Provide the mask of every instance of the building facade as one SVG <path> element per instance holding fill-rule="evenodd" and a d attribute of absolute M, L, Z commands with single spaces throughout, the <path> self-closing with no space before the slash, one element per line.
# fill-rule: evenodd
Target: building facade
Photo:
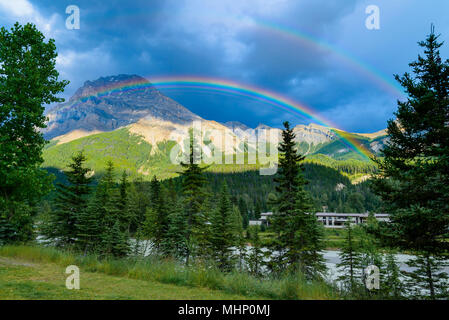
<path fill-rule="evenodd" d="M 316 213 L 317 220 L 323 224 L 327 228 L 344 228 L 346 221 L 350 220 L 352 224 L 358 225 L 365 223 L 369 216 L 369 213 L 339 213 L 321 212 Z M 248 225 L 262 225 L 269 226 L 269 218 L 274 214 L 271 212 L 267 212 L 265 213 L 261 213 L 260 219 L 256 220 L 250 220 Z M 389 221 L 389 215 L 385 213 L 377 213 L 373 216 L 379 221 Z"/>

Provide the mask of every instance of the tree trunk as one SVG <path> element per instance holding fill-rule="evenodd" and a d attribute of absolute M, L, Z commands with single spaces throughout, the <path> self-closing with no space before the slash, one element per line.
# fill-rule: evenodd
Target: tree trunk
<path fill-rule="evenodd" d="M 430 255 L 426 255 L 425 260 L 426 258 L 426 269 L 427 279 L 430 291 L 430 296 L 432 300 L 435 300 L 435 294 L 434 283 L 433 279 L 431 266 Z"/>

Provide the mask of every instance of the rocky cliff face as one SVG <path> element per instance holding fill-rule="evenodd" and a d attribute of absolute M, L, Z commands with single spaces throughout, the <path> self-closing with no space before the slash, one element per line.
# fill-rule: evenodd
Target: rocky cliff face
<path fill-rule="evenodd" d="M 143 118 L 150 117 L 162 119 L 175 123 L 183 124 L 200 118 L 178 103 L 167 97 L 154 88 L 148 80 L 136 75 L 119 75 L 100 78 L 94 81 L 86 81 L 67 102 L 57 105 L 46 114 L 49 118 L 48 126 L 44 131 L 44 136 L 49 139 L 77 130 L 89 131 L 111 131 L 138 121 Z"/>

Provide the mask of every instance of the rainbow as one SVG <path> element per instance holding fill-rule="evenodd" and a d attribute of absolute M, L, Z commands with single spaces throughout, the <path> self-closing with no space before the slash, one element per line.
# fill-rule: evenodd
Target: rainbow
<path fill-rule="evenodd" d="M 80 98 L 78 102 L 84 102 L 93 97 L 100 97 L 125 92 L 142 90 L 155 87 L 159 89 L 184 88 L 236 95 L 248 97 L 287 111 L 298 116 L 309 119 L 323 126 L 331 128 L 338 137 L 349 147 L 368 159 L 372 158 L 373 154 L 352 136 L 346 134 L 330 121 L 317 114 L 314 110 L 304 104 L 295 101 L 271 91 L 253 86 L 239 83 L 228 80 L 215 78 L 188 76 L 174 76 L 172 77 L 146 77 L 151 81 L 145 80 L 138 80 L 122 81 L 110 86 L 98 90 L 96 94 Z"/>
<path fill-rule="evenodd" d="M 259 20 L 254 21 L 254 26 L 268 33 L 308 45 L 310 46 L 317 47 L 325 51 L 331 52 L 363 74 L 375 81 L 396 97 L 403 97 L 404 95 L 402 88 L 394 81 L 374 68 L 366 63 L 345 51 L 333 45 L 304 32 L 293 29 L 286 26 L 280 25 L 265 21 Z"/>

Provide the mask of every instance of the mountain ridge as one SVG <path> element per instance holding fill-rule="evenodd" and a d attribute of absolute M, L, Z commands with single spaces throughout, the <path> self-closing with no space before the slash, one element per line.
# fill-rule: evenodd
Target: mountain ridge
<path fill-rule="evenodd" d="M 61 104 L 50 110 L 47 115 L 49 119 L 48 126 L 43 135 L 52 142 L 44 149 L 45 166 L 61 168 L 68 162 L 73 152 L 88 148 L 91 157 L 98 158 L 113 157 L 117 163 L 124 163 L 123 167 L 142 173 L 149 172 L 157 166 L 166 167 L 171 147 L 176 143 L 182 146 L 193 123 L 199 123 L 205 146 L 220 148 L 224 154 L 233 154 L 239 151 L 246 152 L 245 142 L 249 135 L 255 137 L 257 130 L 265 129 L 259 141 L 265 140 L 268 145 L 277 144 L 281 137 L 281 129 L 259 124 L 256 128 L 252 128 L 238 121 L 231 121 L 223 123 L 203 119 L 175 101 L 159 92 L 148 80 L 136 75 L 105 76 L 93 81 L 86 81 L 67 102 Z M 299 152 L 307 156 L 320 155 L 338 160 L 355 160 L 366 161 L 365 157 L 352 150 L 340 137 L 335 129 L 312 123 L 308 125 L 297 125 L 293 128 Z M 345 133 L 376 154 L 385 142 L 381 136 L 373 134 L 376 138 L 370 138 L 369 134 L 361 134 Z M 120 90 L 133 83 L 144 84 L 140 90 Z M 94 170 L 99 170 L 104 164 L 102 160 L 94 165 Z M 136 162 L 129 162 L 129 152 L 133 152 Z M 209 156 L 213 156 L 210 150 L 206 150 Z"/>
<path fill-rule="evenodd" d="M 134 75 L 119 75 L 115 76 L 102 77 L 93 81 L 86 81 L 67 102 L 62 103 L 49 110 L 46 115 L 49 119 L 47 126 L 43 131 L 45 138 L 50 139 L 66 134 L 74 130 L 95 131 L 111 131 L 130 124 L 148 116 L 168 119 L 172 122 L 181 124 L 195 120 L 202 120 L 200 117 L 170 98 L 165 96 L 152 86 L 150 82 L 144 78 Z M 135 82 L 145 85 L 139 90 L 123 90 L 114 91 L 110 89 Z M 106 92 L 100 96 L 100 92 Z"/>

